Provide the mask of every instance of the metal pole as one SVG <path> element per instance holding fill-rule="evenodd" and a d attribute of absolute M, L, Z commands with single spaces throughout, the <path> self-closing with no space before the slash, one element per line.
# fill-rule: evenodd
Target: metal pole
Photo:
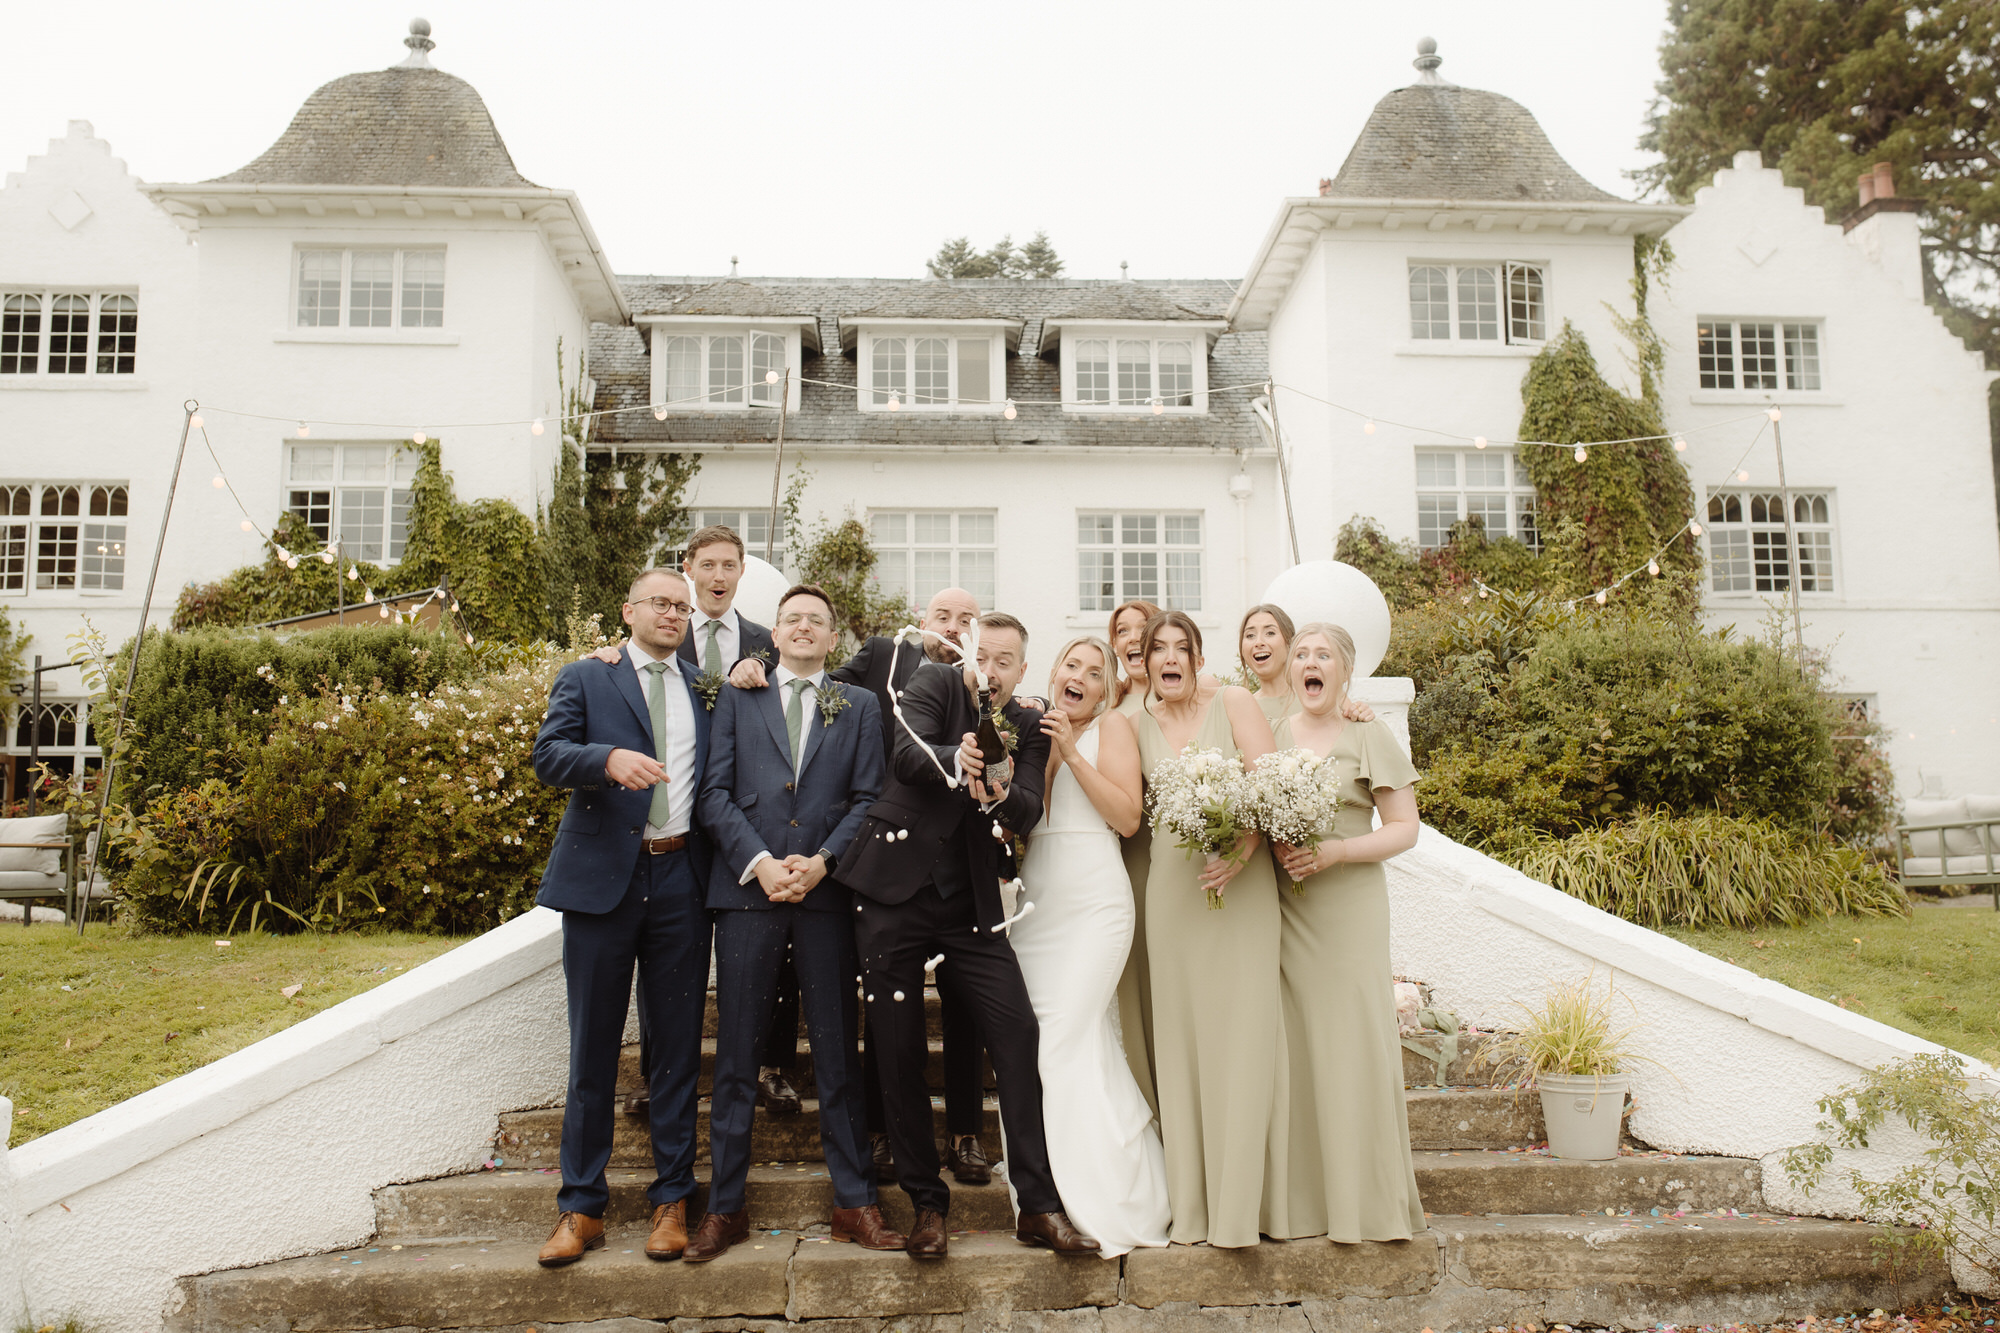
<path fill-rule="evenodd" d="M 773 558 L 778 520 L 782 473 L 782 463 L 785 423 L 788 406 L 790 369 L 787 367 L 780 385 L 781 391 L 779 405 L 780 414 L 777 431 L 772 496 L 768 528 L 765 558 L 767 562 L 774 563 Z"/>
<path fill-rule="evenodd" d="M 81 936 L 87 916 L 90 887 L 103 846 L 102 832 L 115 769 L 116 758 L 134 686 L 169 521 L 194 414 L 199 407 L 198 400 L 184 400 L 184 424 L 166 496 L 136 633 L 125 687 L 121 694 L 111 745 L 103 751 L 95 826 L 98 836 L 95 845 L 86 849 L 79 891 L 76 930 Z"/>
<path fill-rule="evenodd" d="M 30 751 L 27 769 L 28 787 L 28 817 L 34 817 L 37 809 L 37 788 L 35 772 L 39 762 L 39 745 L 42 711 L 41 705 L 42 687 L 41 681 L 42 665 L 42 656 L 38 654 L 34 659 L 34 670 L 32 686 L 32 702 L 30 708 Z"/>
<path fill-rule="evenodd" d="M 1787 486 L 1780 424 L 1774 412 L 1772 423 L 1776 461 L 1789 555 L 1788 562 L 1788 586 L 1790 607 L 1794 628 L 1797 652 L 1802 668 L 1805 661 L 1799 594 L 1801 555 L 1797 544 L 1792 509 L 1793 501 Z"/>
<path fill-rule="evenodd" d="M 1269 403 L 1274 447 L 1276 451 L 1281 484 L 1283 491 L 1293 565 L 1300 563 L 1300 551 L 1296 528 L 1288 459 L 1279 422 L 1274 386 L 1267 381 L 1266 396 Z"/>
<path fill-rule="evenodd" d="M 345 563 L 344 548 L 340 539 L 337 535 L 334 539 L 337 604 L 337 625 L 344 625 L 344 596 L 345 570 L 340 567 Z"/>

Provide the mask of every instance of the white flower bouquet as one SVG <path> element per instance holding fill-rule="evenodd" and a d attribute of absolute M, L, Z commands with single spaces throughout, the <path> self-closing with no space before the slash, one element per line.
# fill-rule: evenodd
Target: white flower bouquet
<path fill-rule="evenodd" d="M 1162 761 L 1149 776 L 1147 796 L 1151 826 L 1156 833 L 1173 833 L 1177 845 L 1192 856 L 1198 854 L 1211 859 L 1232 855 L 1243 838 L 1254 831 L 1240 816 L 1239 810 L 1246 778 L 1239 761 L 1215 749 L 1189 747 L 1173 758 Z M 1220 894 L 1209 893 L 1209 907 L 1213 910 L 1224 906 Z"/>
<path fill-rule="evenodd" d="M 1316 851 L 1326 830 L 1331 827 L 1340 805 L 1338 780 L 1333 759 L 1320 757 L 1308 749 L 1294 747 L 1262 756 L 1244 780 L 1238 818 L 1273 842 Z M 1293 893 L 1303 894 L 1302 880 L 1292 879 Z"/>

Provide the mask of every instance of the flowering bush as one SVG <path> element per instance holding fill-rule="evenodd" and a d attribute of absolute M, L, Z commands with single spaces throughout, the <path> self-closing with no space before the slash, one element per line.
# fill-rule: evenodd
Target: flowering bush
<path fill-rule="evenodd" d="M 1246 778 L 1239 761 L 1215 749 L 1191 747 L 1157 765 L 1148 779 L 1147 799 L 1153 831 L 1174 833 L 1177 845 L 1190 855 L 1213 857 L 1232 854 L 1242 839 L 1254 831 L 1241 817 L 1240 807 Z M 1224 905 L 1220 895 L 1209 893 L 1209 908 L 1218 910 Z"/>
<path fill-rule="evenodd" d="M 1272 842 L 1311 850 L 1317 849 L 1324 834 L 1330 830 L 1340 805 L 1337 772 L 1333 761 L 1304 748 L 1294 747 L 1261 756 L 1245 778 L 1237 816 Z M 1292 879 L 1294 893 L 1304 893 L 1300 881 Z"/>

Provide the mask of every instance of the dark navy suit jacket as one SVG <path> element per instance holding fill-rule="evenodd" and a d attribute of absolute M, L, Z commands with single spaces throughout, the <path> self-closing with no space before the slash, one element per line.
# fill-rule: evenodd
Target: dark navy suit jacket
<path fill-rule="evenodd" d="M 707 901 L 710 909 L 767 909 L 774 906 L 754 878 L 746 885 L 737 880 L 759 850 L 782 860 L 793 853 L 809 857 L 823 848 L 843 859 L 882 783 L 881 725 L 875 698 L 864 690 L 829 682 L 826 688 L 839 690 L 848 703 L 827 721 L 814 705 L 804 715 L 810 738 L 801 772 L 793 779 L 784 718 L 783 691 L 774 685 L 748 691 L 725 685 L 718 696 L 697 813 L 715 848 Z M 802 899 L 798 906 L 814 911 L 852 911 L 850 891 L 831 874 Z"/>
<path fill-rule="evenodd" d="M 770 630 L 749 620 L 739 612 L 739 652 L 737 660 L 754 656 L 764 662 L 767 672 L 775 668 L 776 662 L 774 643 Z M 679 659 L 698 676 L 701 670 L 696 641 L 699 636 L 691 623 L 678 650 Z M 730 662 L 723 667 L 725 676 L 736 663 Z"/>
<path fill-rule="evenodd" d="M 537 897 L 539 906 L 601 915 L 616 907 L 626 892 L 639 856 L 652 790 L 630 791 L 608 780 L 604 767 L 613 748 L 630 749 L 649 756 L 657 754 L 647 702 L 633 666 L 629 644 L 615 666 L 591 658 L 564 666 L 551 688 L 548 710 L 533 751 L 534 772 L 544 785 L 572 790 Z M 691 674 L 683 669 L 678 680 L 687 693 L 696 726 L 695 780 L 698 785 L 707 761 L 711 717 L 693 686 Z M 688 850 L 698 883 L 708 881 L 710 847 L 696 826 Z"/>

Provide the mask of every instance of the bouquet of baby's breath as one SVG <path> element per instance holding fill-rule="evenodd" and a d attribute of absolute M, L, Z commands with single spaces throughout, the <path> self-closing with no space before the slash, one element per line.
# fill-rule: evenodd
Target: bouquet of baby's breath
<path fill-rule="evenodd" d="M 1281 843 L 1316 851 L 1324 833 L 1331 827 L 1340 804 L 1337 775 L 1332 758 L 1322 758 L 1308 749 L 1295 747 L 1261 756 L 1245 779 L 1238 817 L 1274 843 Z M 1293 893 L 1303 894 L 1302 880 L 1292 879 Z"/>
<path fill-rule="evenodd" d="M 1147 798 L 1152 829 L 1157 833 L 1174 833 L 1177 845 L 1190 854 L 1212 858 L 1231 855 L 1240 841 L 1255 830 L 1242 819 L 1239 809 L 1246 778 L 1238 760 L 1212 748 L 1189 747 L 1178 755 L 1161 762 L 1149 775 Z M 1209 893 L 1209 908 L 1218 910 L 1224 905 L 1220 894 Z"/>

